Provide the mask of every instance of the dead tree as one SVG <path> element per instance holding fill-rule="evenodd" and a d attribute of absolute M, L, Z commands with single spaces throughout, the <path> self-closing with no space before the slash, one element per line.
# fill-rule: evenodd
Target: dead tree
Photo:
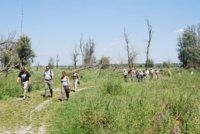
<path fill-rule="evenodd" d="M 57 54 L 56 63 L 56 67 L 58 70 L 59 58 Z"/>
<path fill-rule="evenodd" d="M 79 45 L 82 58 L 82 66 L 84 62 L 84 51 L 83 53 L 84 43 L 85 43 L 83 39 L 83 34 L 81 34 L 81 38 L 79 42 Z"/>
<path fill-rule="evenodd" d="M 80 43 L 80 48 L 82 56 L 82 65 L 85 66 L 90 66 L 95 62 L 95 58 L 94 54 L 95 46 L 96 45 L 93 39 L 90 38 L 85 42 L 81 36 Z"/>
<path fill-rule="evenodd" d="M 134 49 L 132 45 L 132 49 L 131 51 L 129 44 L 130 46 L 129 42 L 130 44 L 129 40 L 129 37 L 127 33 L 126 32 L 125 27 L 124 30 L 124 37 L 126 48 L 128 63 L 129 68 L 131 68 L 133 67 L 133 64 L 137 55 L 135 50 Z"/>
<path fill-rule="evenodd" d="M 152 34 L 152 27 L 147 17 L 146 20 L 145 18 L 148 30 L 148 39 L 147 43 L 146 56 L 146 62 L 145 66 L 146 70 L 148 69 L 149 55 L 149 49 L 151 44 Z"/>
<path fill-rule="evenodd" d="M 72 54 L 73 58 L 73 65 L 76 70 L 77 66 L 77 65 L 79 53 L 76 48 L 76 46 L 73 52 L 73 56 Z"/>

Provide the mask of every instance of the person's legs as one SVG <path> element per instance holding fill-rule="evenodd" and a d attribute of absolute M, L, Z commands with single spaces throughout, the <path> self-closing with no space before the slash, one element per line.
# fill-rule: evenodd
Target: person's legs
<path fill-rule="evenodd" d="M 127 75 L 124 75 L 124 79 L 126 83 L 127 81 Z"/>
<path fill-rule="evenodd" d="M 23 83 L 23 98 L 24 100 L 27 96 L 28 83 L 28 81 L 27 81 Z"/>
<path fill-rule="evenodd" d="M 69 86 L 67 86 L 63 89 L 65 89 L 66 97 L 67 101 L 69 99 L 69 95 L 70 91 Z"/>
<path fill-rule="evenodd" d="M 21 93 L 20 97 L 21 97 L 25 96 L 23 95 L 24 93 L 24 83 L 22 81 L 21 86 Z"/>
<path fill-rule="evenodd" d="M 74 82 L 74 91 L 75 91 L 79 90 L 77 88 L 78 79 L 75 79 Z"/>
<path fill-rule="evenodd" d="M 45 80 L 45 90 L 44 97 L 47 97 L 48 96 L 48 92 L 47 92 L 49 87 L 47 82 Z"/>
<path fill-rule="evenodd" d="M 50 97 L 53 97 L 53 91 L 51 82 L 49 82 L 48 85 L 50 92 Z"/>
<path fill-rule="evenodd" d="M 133 74 L 131 74 L 130 79 L 132 82 L 134 79 L 134 78 Z"/>
<path fill-rule="evenodd" d="M 61 88 L 61 93 L 60 91 L 61 95 L 60 93 L 60 100 L 59 98 L 60 101 L 64 100 L 64 90 L 65 90 L 63 86 Z"/>

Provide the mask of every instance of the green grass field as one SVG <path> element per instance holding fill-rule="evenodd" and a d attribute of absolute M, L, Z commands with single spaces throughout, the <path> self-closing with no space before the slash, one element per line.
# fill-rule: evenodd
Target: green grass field
<path fill-rule="evenodd" d="M 101 133 L 137 133 L 151 134 L 176 133 L 200 133 L 200 87 L 199 80 L 200 72 L 196 71 L 192 76 L 188 70 L 176 71 L 178 70 L 172 70 L 172 74 L 169 78 L 167 70 L 162 70 L 160 80 L 146 80 L 142 82 L 124 82 L 121 70 L 89 70 L 80 70 L 81 80 L 80 88 L 86 89 L 76 93 L 71 92 L 69 101 L 63 102 L 58 102 L 59 94 L 57 91 L 52 99 L 45 100 L 41 97 L 44 87 L 41 81 L 42 79 L 42 71 L 31 70 L 33 84 L 29 99 L 24 101 L 18 101 L 17 98 L 20 94 L 20 87 L 17 85 L 16 80 L 17 73 L 12 73 L 6 78 L 0 76 L 1 80 L 0 99 L 0 133 L 5 132 L 15 133 L 23 130 L 28 133 L 32 132 L 57 133 L 61 134 L 70 133 Z M 54 70 L 55 74 L 54 85 L 55 89 L 60 87 L 60 75 L 62 70 Z M 45 103 L 45 105 L 40 110 L 36 110 L 37 107 Z"/>

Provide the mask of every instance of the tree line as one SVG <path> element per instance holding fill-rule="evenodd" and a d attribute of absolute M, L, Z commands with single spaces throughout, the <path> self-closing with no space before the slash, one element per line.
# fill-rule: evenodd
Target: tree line
<path fill-rule="evenodd" d="M 1 64 L 0 73 L 5 72 L 7 76 L 9 71 L 13 68 L 20 68 L 21 66 L 25 66 L 30 65 L 33 60 L 36 56 L 31 46 L 31 40 L 27 35 L 23 35 L 16 39 L 15 34 L 9 34 L 6 39 L 0 38 L 0 66 Z M 178 40 L 177 47 L 178 57 L 183 68 L 200 68 L 200 24 L 188 26 L 184 29 L 183 33 L 179 35 Z M 105 68 L 109 67 L 110 61 L 110 57 L 102 56 L 97 62 L 95 55 L 95 48 L 96 44 L 93 38 L 89 38 L 88 40 L 84 40 L 82 34 L 79 43 L 79 48 L 75 47 L 74 51 L 72 53 L 72 60 L 74 68 L 77 68 L 77 63 L 80 55 L 82 60 L 82 66 L 86 67 L 90 67 L 96 65 L 100 66 L 101 68 Z M 125 28 L 124 29 L 124 40 L 125 50 L 127 54 L 127 64 L 129 67 L 133 67 L 137 53 L 134 48 L 134 46 L 130 45 L 130 40 Z M 153 63 L 153 60 L 149 58 L 149 50 L 151 43 L 153 31 L 152 33 L 152 27 L 147 18 L 146 20 L 148 36 L 146 50 L 146 57 L 145 68 L 152 67 Z M 165 66 L 171 64 L 168 62 L 164 62 Z M 49 64 L 53 64 L 53 59 L 51 59 Z M 57 56 L 57 67 L 59 60 Z"/>

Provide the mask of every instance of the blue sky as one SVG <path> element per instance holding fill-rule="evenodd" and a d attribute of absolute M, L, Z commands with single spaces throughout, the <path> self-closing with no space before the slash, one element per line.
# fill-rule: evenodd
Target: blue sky
<path fill-rule="evenodd" d="M 198 0 L 97 0 L 18 0 L 1 0 L 0 7 L 0 36 L 6 38 L 10 32 L 16 32 L 16 37 L 20 36 L 21 9 L 23 8 L 24 13 L 23 20 L 23 32 L 21 33 L 28 35 L 31 39 L 33 49 L 38 57 L 35 60 L 34 65 L 38 64 L 46 65 L 51 57 L 56 61 L 56 56 L 59 55 L 59 64 L 64 65 L 72 65 L 72 55 L 74 48 L 79 46 L 79 42 L 82 33 L 84 39 L 93 38 L 96 44 L 95 51 L 95 55 L 98 60 L 102 56 L 106 56 L 110 57 L 112 63 L 126 63 L 126 53 L 123 35 L 124 27 L 126 30 L 130 39 L 130 45 L 134 47 L 138 54 L 136 58 L 136 63 L 144 63 L 145 59 L 146 41 L 148 36 L 147 27 L 145 21 L 145 17 L 148 17 L 153 29 L 152 43 L 150 47 L 150 58 L 154 60 L 155 63 L 161 63 L 165 61 L 178 62 L 177 53 L 177 39 L 180 31 L 190 25 L 196 24 L 200 23 L 199 9 L 200 1 Z"/>

